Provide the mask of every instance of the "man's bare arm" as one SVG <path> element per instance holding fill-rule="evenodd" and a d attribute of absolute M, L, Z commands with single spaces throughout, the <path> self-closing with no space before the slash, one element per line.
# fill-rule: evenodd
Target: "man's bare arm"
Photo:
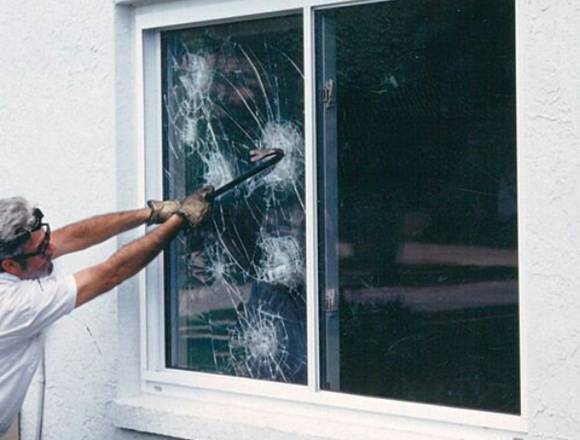
<path fill-rule="evenodd" d="M 77 285 L 77 298 L 75 308 L 110 290 L 122 282 L 134 275 L 156 257 L 159 253 L 177 234 L 186 220 L 181 216 L 173 215 L 169 220 L 142 238 L 134 241 L 123 247 L 102 263 L 83 270 L 73 275 Z"/>
<path fill-rule="evenodd" d="M 101 215 L 93 217 L 77 222 L 71 224 L 57 230 L 52 233 L 51 241 L 55 247 L 54 258 L 73 252 L 79 251 L 104 241 L 121 233 L 146 223 L 151 214 L 151 208 L 143 208 L 135 210 Z"/>
<path fill-rule="evenodd" d="M 77 286 L 77 307 L 108 291 L 127 279 L 134 275 L 156 257 L 160 252 L 178 233 L 185 223 L 193 227 L 199 226 L 211 209 L 210 203 L 206 200 L 206 196 L 214 190 L 210 185 L 194 193 L 183 200 L 177 214 L 172 215 L 159 227 L 145 236 L 130 243 L 119 250 L 104 262 L 79 272 L 74 275 Z"/>

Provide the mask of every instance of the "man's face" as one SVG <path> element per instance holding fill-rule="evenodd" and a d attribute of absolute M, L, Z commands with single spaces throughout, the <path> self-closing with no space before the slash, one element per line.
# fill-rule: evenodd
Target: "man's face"
<path fill-rule="evenodd" d="M 17 276 L 22 279 L 31 279 L 38 278 L 52 274 L 53 268 L 52 257 L 54 253 L 54 246 L 50 241 L 44 253 L 20 259 L 16 259 L 20 265 L 21 271 Z M 46 239 L 51 236 L 47 236 L 47 229 L 44 227 L 36 231 L 32 232 L 31 237 L 24 247 L 22 252 L 23 254 L 36 253 Z"/>

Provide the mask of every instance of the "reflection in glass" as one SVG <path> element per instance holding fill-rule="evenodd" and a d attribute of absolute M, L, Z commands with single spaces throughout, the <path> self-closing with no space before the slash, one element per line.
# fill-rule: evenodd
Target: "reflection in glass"
<path fill-rule="evenodd" d="M 325 389 L 350 393 L 518 414 L 520 410 L 519 395 L 518 294 L 514 48 L 514 1 L 439 0 L 394 1 L 319 11 L 316 17 L 319 221 L 320 255 L 321 385 Z"/>
<path fill-rule="evenodd" d="M 285 152 L 285 157 L 274 169 L 251 180 L 216 200 L 211 218 L 204 228 L 189 233 L 171 247 L 165 258 L 167 363 L 168 367 L 295 383 L 306 383 L 306 344 L 304 266 L 304 178 L 302 36 L 302 17 L 292 16 L 162 33 L 164 120 L 164 195 L 168 198 L 179 198 L 204 185 L 221 186 L 251 167 L 250 151 L 278 148 Z"/>

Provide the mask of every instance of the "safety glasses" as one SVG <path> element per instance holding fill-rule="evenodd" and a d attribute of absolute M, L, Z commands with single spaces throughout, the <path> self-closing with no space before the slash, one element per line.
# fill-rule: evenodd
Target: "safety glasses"
<path fill-rule="evenodd" d="M 31 237 L 33 232 L 40 230 L 41 228 L 45 228 L 46 232 L 42 242 L 34 252 L 15 255 L 4 258 L 22 259 L 40 255 L 45 255 L 50 243 L 50 227 L 48 223 L 43 223 L 42 219 L 44 216 L 42 212 L 39 208 L 35 208 L 33 211 L 34 220 L 32 224 L 25 228 L 13 239 L 2 244 L 3 248 L 16 250 L 17 249 L 28 241 Z"/>
<path fill-rule="evenodd" d="M 24 259 L 36 256 L 45 255 L 50 243 L 51 234 L 50 227 L 48 223 L 41 223 L 39 228 L 35 229 L 37 230 L 41 228 L 45 228 L 45 234 L 43 240 L 34 252 L 20 254 L 11 258 L 16 259 Z"/>

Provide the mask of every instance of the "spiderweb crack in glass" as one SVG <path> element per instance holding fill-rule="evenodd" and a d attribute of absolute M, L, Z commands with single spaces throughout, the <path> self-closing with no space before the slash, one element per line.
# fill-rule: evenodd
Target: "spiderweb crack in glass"
<path fill-rule="evenodd" d="M 267 149 L 280 148 L 284 153 L 284 157 L 280 163 L 268 174 L 263 178 L 262 183 L 274 188 L 282 190 L 289 186 L 291 188 L 299 176 L 303 159 L 302 155 L 303 149 L 303 138 L 297 127 L 288 122 L 280 123 L 268 122 L 264 128 L 261 141 L 259 147 Z"/>
<path fill-rule="evenodd" d="M 228 161 L 220 151 L 210 151 L 206 154 L 200 154 L 200 159 L 204 162 L 206 170 L 207 170 L 204 176 L 204 182 L 205 184 L 214 186 L 214 188 L 218 188 L 233 180 L 234 174 L 229 165 Z"/>
<path fill-rule="evenodd" d="M 262 252 L 262 257 L 256 268 L 257 278 L 265 282 L 281 284 L 291 288 L 295 287 L 304 276 L 304 263 L 301 250 L 297 241 L 292 236 L 285 236 L 283 237 L 262 237 L 259 243 L 259 247 Z"/>
<path fill-rule="evenodd" d="M 279 378 L 287 382 L 285 372 L 288 368 L 287 360 L 289 353 L 287 348 L 289 340 L 284 318 L 279 313 L 271 313 L 263 309 L 269 307 L 263 304 L 259 304 L 254 310 L 244 310 L 239 316 L 240 326 L 233 330 L 230 336 L 229 348 L 230 352 L 230 361 L 235 372 L 240 376 L 259 377 L 266 375 L 272 378 Z"/>
<path fill-rule="evenodd" d="M 188 97 L 192 101 L 198 100 L 200 101 L 207 96 L 211 85 L 213 73 L 206 58 L 197 54 L 186 54 L 183 58 L 181 66 L 181 70 L 185 73 L 179 76 L 179 80 L 183 86 Z"/>
<path fill-rule="evenodd" d="M 164 68 L 164 184 L 167 197 L 181 197 L 203 185 L 221 186 L 253 166 L 249 159 L 251 150 L 282 149 L 286 155 L 274 168 L 260 174 L 225 194 L 215 203 L 211 219 L 202 230 L 195 231 L 179 240 L 165 256 L 168 302 L 170 311 L 168 366 L 223 374 L 296 383 L 306 383 L 306 326 L 304 274 L 304 179 L 303 96 L 295 91 L 303 89 L 301 18 L 296 16 L 241 23 L 162 33 Z M 264 30 L 264 23 L 273 23 Z"/>

